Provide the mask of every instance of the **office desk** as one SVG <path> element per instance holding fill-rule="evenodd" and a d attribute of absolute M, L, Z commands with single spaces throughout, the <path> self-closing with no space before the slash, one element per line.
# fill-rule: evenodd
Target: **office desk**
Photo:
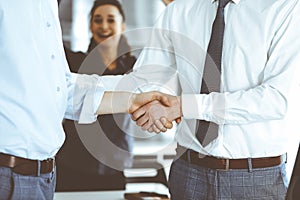
<path fill-rule="evenodd" d="M 125 191 L 97 191 L 95 192 L 63 192 L 55 193 L 54 198 L 54 200 L 123 200 Z"/>
<path fill-rule="evenodd" d="M 142 140 L 135 141 L 133 152 L 135 158 L 140 159 L 153 159 L 158 161 L 164 166 L 167 177 L 172 159 L 175 154 L 176 143 L 173 138 L 175 134 L 167 135 L 165 132 L 165 135 L 161 135 L 153 134 L 154 136 L 150 138 L 146 138 Z M 104 191 L 82 192 L 57 192 L 54 196 L 54 200 L 124 200 L 124 194 L 126 193 L 141 192 L 139 191 L 153 192 L 169 195 L 168 188 L 162 184 L 158 183 L 130 183 L 126 185 L 126 190 L 120 191 Z M 168 158 L 169 155 L 172 158 Z M 167 158 L 164 157 L 167 156 Z"/>
<path fill-rule="evenodd" d="M 142 191 L 153 192 L 157 192 L 157 193 L 169 195 L 168 189 L 163 185 L 158 183 L 147 183 L 137 184 L 133 183 L 135 184 L 127 184 L 126 186 L 126 190 L 122 191 L 103 191 L 83 192 L 56 192 L 54 196 L 54 200 L 124 200 L 124 194 L 127 192 L 138 192 Z"/>

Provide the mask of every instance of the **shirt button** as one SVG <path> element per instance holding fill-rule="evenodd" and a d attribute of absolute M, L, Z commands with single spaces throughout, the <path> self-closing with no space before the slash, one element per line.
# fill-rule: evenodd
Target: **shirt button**
<path fill-rule="evenodd" d="M 51 56 L 52 61 L 54 58 L 55 60 L 55 55 L 53 53 Z"/>
<path fill-rule="evenodd" d="M 50 22 L 47 22 L 46 25 L 48 28 L 52 26 L 51 25 Z"/>
<path fill-rule="evenodd" d="M 58 87 L 56 88 L 57 92 L 60 92 L 60 87 Z"/>

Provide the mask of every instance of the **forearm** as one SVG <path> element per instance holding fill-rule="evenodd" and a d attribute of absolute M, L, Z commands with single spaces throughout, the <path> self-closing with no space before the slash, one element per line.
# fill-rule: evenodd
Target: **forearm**
<path fill-rule="evenodd" d="M 147 92 L 138 94 L 129 92 L 116 92 L 108 91 L 104 93 L 104 94 L 96 113 L 98 115 L 106 114 L 121 113 L 132 113 L 144 105 L 155 100 L 161 101 L 160 102 L 165 105 L 168 106 L 170 105 L 170 99 L 165 96 L 165 94 L 158 92 L 152 91 L 154 92 Z"/>
<path fill-rule="evenodd" d="M 99 106 L 96 113 L 98 115 L 108 114 L 121 113 L 128 113 L 130 108 L 132 99 L 135 95 L 135 94 L 128 92 L 116 92 L 108 91 L 104 93 L 103 97 Z"/>

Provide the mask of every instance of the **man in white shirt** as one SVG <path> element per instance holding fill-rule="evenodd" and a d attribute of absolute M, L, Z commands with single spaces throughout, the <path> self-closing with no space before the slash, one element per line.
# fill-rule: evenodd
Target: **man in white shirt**
<path fill-rule="evenodd" d="M 227 4 L 224 10 L 225 26 L 222 57 L 220 91 L 207 94 L 200 94 L 203 67 L 212 29 L 213 22 L 216 16 L 218 1 L 206 0 L 177 0 L 168 6 L 156 24 L 151 39 L 139 58 L 132 73 L 123 77 L 102 77 L 102 82 L 107 90 L 121 90 L 126 83 L 135 83 L 139 85 L 152 83 L 168 89 L 179 97 L 168 97 L 174 106 L 164 107 L 157 103 L 151 103 L 141 110 L 134 113 L 134 117 L 143 128 L 158 132 L 162 126 L 159 122 L 161 116 L 166 116 L 169 121 L 182 116 L 182 121 L 177 129 L 176 139 L 178 143 L 178 158 L 172 165 L 170 175 L 170 191 L 172 200 L 193 199 L 284 199 L 287 185 L 285 166 L 285 155 L 293 141 L 299 142 L 299 137 L 295 137 L 296 128 L 293 114 L 300 110 L 296 99 L 299 99 L 299 85 L 300 41 L 298 37 L 300 30 L 300 2 L 296 0 L 263 1 L 257 0 L 233 0 Z M 208 121 L 218 124 L 217 137 L 206 145 L 202 145 L 195 135 L 196 129 L 196 119 Z"/>
<path fill-rule="evenodd" d="M 104 92 L 103 87 L 97 75 L 89 76 L 70 73 L 64 53 L 58 15 L 57 0 L 34 0 L 22 1 L 12 0 L 0 2 L 0 83 L 1 87 L 0 94 L 0 199 L 53 199 L 55 187 L 55 162 L 53 158 L 63 143 L 65 136 L 62 126 L 62 118 L 77 120 L 81 123 L 90 123 L 95 121 L 98 114 L 125 112 L 132 112 L 140 106 L 155 99 L 160 99 L 160 93 L 155 92 L 137 95 L 126 92 L 115 93 L 111 92 Z M 115 99 L 119 100 L 117 104 L 113 104 Z"/>

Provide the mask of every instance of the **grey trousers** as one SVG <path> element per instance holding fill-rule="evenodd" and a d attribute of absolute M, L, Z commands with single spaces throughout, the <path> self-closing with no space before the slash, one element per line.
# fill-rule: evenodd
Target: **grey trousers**
<path fill-rule="evenodd" d="M 181 159 L 177 159 L 172 163 L 169 180 L 169 188 L 172 200 L 280 200 L 284 200 L 286 195 L 287 187 L 285 183 L 286 178 L 285 167 L 285 163 L 278 166 L 268 168 L 233 170 L 225 171 L 209 169 L 198 166 Z"/>
<path fill-rule="evenodd" d="M 14 173 L 10 168 L 0 167 L 0 200 L 53 200 L 54 196 L 56 176 L 56 172 L 55 171 L 51 173 L 47 174 L 42 174 L 38 176 L 26 176 Z"/>

